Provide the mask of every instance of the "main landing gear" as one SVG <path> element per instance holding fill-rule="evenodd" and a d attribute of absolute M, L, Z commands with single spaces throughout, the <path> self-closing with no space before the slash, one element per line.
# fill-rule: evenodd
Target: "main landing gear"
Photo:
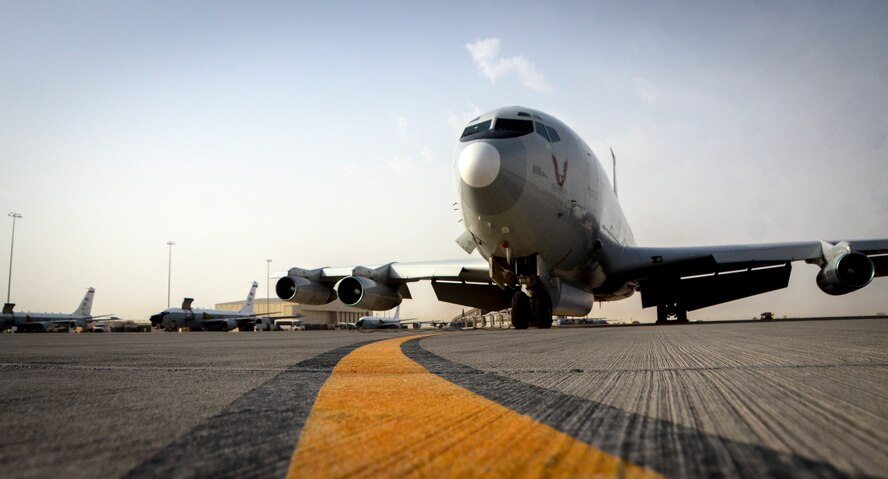
<path fill-rule="evenodd" d="M 687 309 L 680 301 L 673 301 L 675 302 L 657 305 L 657 317 L 656 324 L 662 325 L 665 324 L 688 324 Z M 670 322 L 669 318 L 676 318 Z"/>
<path fill-rule="evenodd" d="M 515 329 L 527 329 L 530 325 L 534 325 L 540 329 L 549 329 L 552 325 L 552 313 L 553 309 L 551 297 L 544 289 L 540 288 L 532 292 L 530 297 L 520 289 L 514 292 L 511 303 L 511 320 L 512 324 Z"/>

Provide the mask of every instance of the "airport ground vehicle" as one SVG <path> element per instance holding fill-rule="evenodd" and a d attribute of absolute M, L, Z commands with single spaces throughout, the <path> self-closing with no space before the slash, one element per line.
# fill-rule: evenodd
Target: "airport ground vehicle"
<path fill-rule="evenodd" d="M 282 319 L 274 321 L 275 330 L 290 331 L 300 331 L 305 330 L 305 326 L 303 320 L 289 319 Z"/>

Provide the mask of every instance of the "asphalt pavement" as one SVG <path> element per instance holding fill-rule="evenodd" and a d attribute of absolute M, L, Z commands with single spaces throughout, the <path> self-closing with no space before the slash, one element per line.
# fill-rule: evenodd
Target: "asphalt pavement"
<path fill-rule="evenodd" d="M 432 331 L 364 334 L 356 332 L 24 334 L 0 334 L 0 469 L 5 477 L 239 477 L 385 475 L 442 476 L 456 470 L 462 477 L 602 475 L 664 477 L 888 477 L 888 319 L 702 324 L 650 327 L 602 327 L 517 331 Z"/>

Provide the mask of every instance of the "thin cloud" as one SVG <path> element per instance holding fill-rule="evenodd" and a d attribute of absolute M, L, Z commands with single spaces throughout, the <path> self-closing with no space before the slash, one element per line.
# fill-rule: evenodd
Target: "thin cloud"
<path fill-rule="evenodd" d="M 411 173 L 417 168 L 414 159 L 409 156 L 396 156 L 387 161 L 388 168 L 395 174 L 399 176 L 405 176 Z"/>
<path fill-rule="evenodd" d="M 635 93 L 649 104 L 653 104 L 656 103 L 660 95 L 658 90 L 649 82 L 643 78 L 637 76 L 633 78 L 633 84 Z"/>
<path fill-rule="evenodd" d="M 524 85 L 538 92 L 547 94 L 552 92 L 552 87 L 545 79 L 543 74 L 526 58 L 520 55 L 504 58 L 500 58 L 501 43 L 499 38 L 487 38 L 466 44 L 465 47 L 469 52 L 476 63 L 478 70 L 494 84 L 502 77 L 513 74 L 517 75 Z"/>
<path fill-rule="evenodd" d="M 468 106 L 468 110 L 460 112 L 447 111 L 447 123 L 454 132 L 459 133 L 465 128 L 467 122 L 483 113 L 479 107 L 469 102 Z"/>
<path fill-rule="evenodd" d="M 393 119 L 395 123 L 395 126 L 401 138 L 409 138 L 412 136 L 409 127 L 409 120 L 405 117 L 394 112 L 391 113 Z"/>

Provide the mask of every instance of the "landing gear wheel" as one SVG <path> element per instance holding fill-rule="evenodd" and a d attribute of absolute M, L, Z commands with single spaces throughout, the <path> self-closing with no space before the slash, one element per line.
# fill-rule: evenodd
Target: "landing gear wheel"
<path fill-rule="evenodd" d="M 687 315 L 687 310 L 683 309 L 685 308 L 681 308 L 677 310 L 677 317 L 676 322 L 680 324 L 688 324 L 689 322 Z"/>
<path fill-rule="evenodd" d="M 534 321 L 539 329 L 550 329 L 552 325 L 552 300 L 548 293 L 544 291 L 545 292 L 537 292 L 532 299 L 532 306 Z"/>
<path fill-rule="evenodd" d="M 531 310 L 530 299 L 520 290 L 513 293 L 511 304 L 511 318 L 512 326 L 516 329 L 526 329 L 528 328 L 533 311 Z"/>

